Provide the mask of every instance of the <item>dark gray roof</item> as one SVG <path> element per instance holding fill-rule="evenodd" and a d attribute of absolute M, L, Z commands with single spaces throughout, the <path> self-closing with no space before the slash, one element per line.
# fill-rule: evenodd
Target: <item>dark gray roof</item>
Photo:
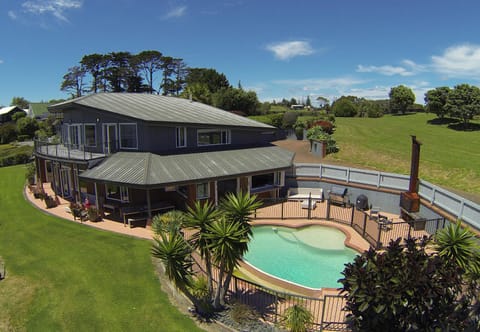
<path fill-rule="evenodd" d="M 49 110 L 56 112 L 65 110 L 74 105 L 81 105 L 114 113 L 146 121 L 172 123 L 217 125 L 276 129 L 274 127 L 204 104 L 186 99 L 175 97 L 150 94 L 132 93 L 99 93 L 85 96 L 50 106 Z"/>
<path fill-rule="evenodd" d="M 160 186 L 235 177 L 235 176 L 259 173 L 271 170 L 287 169 L 293 165 L 294 153 L 278 147 L 262 147 L 257 148 L 223 151 L 162 156 L 146 152 L 121 152 L 114 154 L 97 166 L 80 174 L 80 178 L 104 182 L 111 182 L 134 186 Z"/>

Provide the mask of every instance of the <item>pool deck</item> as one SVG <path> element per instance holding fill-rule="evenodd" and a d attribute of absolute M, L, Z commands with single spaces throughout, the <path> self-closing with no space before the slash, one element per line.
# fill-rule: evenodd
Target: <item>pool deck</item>
<path fill-rule="evenodd" d="M 144 239 L 153 240 L 153 233 L 150 227 L 137 227 L 133 228 L 125 227 L 123 223 L 115 220 L 108 219 L 108 216 L 101 221 L 97 222 L 74 220 L 72 215 L 69 211 L 70 202 L 59 197 L 58 199 L 60 204 L 57 207 L 46 209 L 44 201 L 39 199 L 35 199 L 32 193 L 25 187 L 24 194 L 25 198 L 33 205 L 44 212 L 64 219 L 76 223 L 106 231 L 113 232 Z M 338 289 L 333 288 L 311 289 L 285 281 L 262 272 L 247 263 L 242 261 L 239 267 L 239 272 L 244 275 L 249 280 L 267 287 L 278 291 L 299 294 L 305 296 L 316 297 L 328 294 L 338 294 Z M 329 221 L 323 220 L 293 219 L 269 219 L 252 221 L 252 225 L 262 225 L 281 226 L 297 228 L 313 225 L 321 225 L 336 228 L 344 232 L 346 236 L 345 245 L 359 252 L 367 251 L 370 246 L 358 233 L 349 226 Z M 54 196 L 52 191 L 45 184 L 45 191 L 50 195 Z"/>

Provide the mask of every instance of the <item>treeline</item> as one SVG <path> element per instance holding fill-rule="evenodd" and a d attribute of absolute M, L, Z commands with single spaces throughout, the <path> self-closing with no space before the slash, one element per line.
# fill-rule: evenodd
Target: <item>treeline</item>
<path fill-rule="evenodd" d="M 238 88 L 232 87 L 225 75 L 213 69 L 201 68 L 191 68 L 187 66 L 183 59 L 166 56 L 155 50 L 148 50 L 135 54 L 128 52 L 113 52 L 106 54 L 91 54 L 83 56 L 78 65 L 71 67 L 63 77 L 61 90 L 70 93 L 72 98 L 79 97 L 87 93 L 110 92 L 132 92 L 171 95 L 188 98 L 229 111 L 239 111 L 249 115 L 256 114 L 260 104 L 256 93 L 252 91 L 244 91 L 239 82 Z"/>

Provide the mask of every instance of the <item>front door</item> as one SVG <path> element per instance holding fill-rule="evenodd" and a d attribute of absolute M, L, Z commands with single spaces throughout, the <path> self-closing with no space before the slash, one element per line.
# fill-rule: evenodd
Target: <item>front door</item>
<path fill-rule="evenodd" d="M 104 151 L 102 151 L 106 154 L 110 154 L 116 151 L 117 149 L 117 128 L 116 124 L 104 124 L 103 127 L 103 143 Z"/>

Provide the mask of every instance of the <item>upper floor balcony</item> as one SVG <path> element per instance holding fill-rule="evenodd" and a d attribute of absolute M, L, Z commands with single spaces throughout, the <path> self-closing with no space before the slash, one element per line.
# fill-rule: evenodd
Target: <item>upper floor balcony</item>
<path fill-rule="evenodd" d="M 45 156 L 59 159 L 77 161 L 87 161 L 96 159 L 103 158 L 109 155 L 108 153 L 100 153 L 93 148 L 78 144 L 57 143 L 44 140 L 34 140 L 34 153 L 37 155 Z M 115 151 L 109 151 L 111 153 Z"/>

